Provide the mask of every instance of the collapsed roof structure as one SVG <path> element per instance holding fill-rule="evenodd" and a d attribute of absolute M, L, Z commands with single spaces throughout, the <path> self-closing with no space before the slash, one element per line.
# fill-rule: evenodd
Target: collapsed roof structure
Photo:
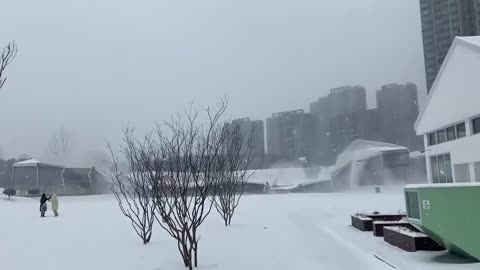
<path fill-rule="evenodd" d="M 108 192 L 109 186 L 105 176 L 93 167 L 89 168 L 74 168 L 51 164 L 43 163 L 35 159 L 31 159 L 13 164 L 13 168 L 11 188 L 21 191 L 27 192 L 35 190 L 42 193 L 65 195 L 76 195 L 99 194 Z"/>

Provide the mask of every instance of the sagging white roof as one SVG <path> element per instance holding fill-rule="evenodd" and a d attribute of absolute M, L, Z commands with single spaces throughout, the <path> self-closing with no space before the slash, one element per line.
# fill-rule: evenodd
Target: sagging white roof
<path fill-rule="evenodd" d="M 408 148 L 402 146 L 389 143 L 380 142 L 357 139 L 352 142 L 337 158 L 332 174 L 335 174 L 339 172 L 344 168 L 354 162 L 368 159 L 372 157 L 380 155 L 385 152 L 400 151 L 408 152 Z"/>
<path fill-rule="evenodd" d="M 32 167 L 43 166 L 56 167 L 63 168 L 63 166 L 49 164 L 43 163 L 35 159 L 31 159 L 23 161 L 14 163 L 13 166 L 13 167 L 17 168 L 18 167 Z"/>
<path fill-rule="evenodd" d="M 28 159 L 30 160 L 20 161 L 22 162 L 17 162 L 13 164 L 13 167 L 36 167 L 39 162 L 38 160 L 34 159 Z"/>
<path fill-rule="evenodd" d="M 463 121 L 469 118 L 480 114 L 480 107 L 477 102 L 480 98 L 480 78 L 479 74 L 480 66 L 480 36 L 472 36 L 470 37 L 456 37 L 452 44 L 432 86 L 425 105 L 415 123 L 415 130 L 418 135 L 422 135 Z"/>

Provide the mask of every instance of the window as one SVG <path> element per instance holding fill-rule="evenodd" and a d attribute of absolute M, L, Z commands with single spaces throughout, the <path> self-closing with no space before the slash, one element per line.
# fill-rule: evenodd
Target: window
<path fill-rule="evenodd" d="M 451 183 L 453 182 L 453 178 L 451 164 L 451 159 L 450 154 L 441 154 L 443 155 L 434 156 L 430 157 L 431 164 L 432 182 L 435 183 Z"/>
<path fill-rule="evenodd" d="M 466 136 L 465 125 L 465 123 L 461 123 L 456 126 L 457 134 L 457 138 L 462 138 Z"/>
<path fill-rule="evenodd" d="M 447 140 L 450 141 L 455 140 L 456 138 L 456 134 L 455 127 L 453 126 L 448 128 L 447 127 L 446 133 L 447 131 Z"/>
<path fill-rule="evenodd" d="M 480 162 L 474 162 L 475 180 L 474 178 L 475 182 L 480 182 Z"/>
<path fill-rule="evenodd" d="M 407 214 L 409 218 L 418 219 L 420 219 L 420 206 L 419 204 L 418 193 L 416 192 L 407 191 L 405 194 L 407 209 Z"/>
<path fill-rule="evenodd" d="M 432 182 L 435 183 L 440 183 L 438 171 L 438 167 L 437 158 L 438 157 L 434 156 L 430 158 L 431 160 L 431 164 Z"/>
<path fill-rule="evenodd" d="M 430 147 L 432 145 L 436 145 L 437 143 L 436 137 L 436 133 L 429 133 L 428 136 L 429 143 Z"/>
<path fill-rule="evenodd" d="M 441 130 L 437 131 L 437 140 L 439 144 L 442 143 L 446 142 L 447 140 L 446 135 L 446 131 L 444 130 Z"/>
<path fill-rule="evenodd" d="M 450 154 L 447 154 L 443 157 L 445 157 L 445 162 L 446 178 L 446 182 L 449 183 L 453 183 L 453 177 L 451 161 Z"/>
<path fill-rule="evenodd" d="M 480 133 L 480 117 L 476 118 L 472 120 L 472 124 L 473 134 L 477 134 Z"/>
<path fill-rule="evenodd" d="M 439 155 L 441 156 L 437 156 L 438 168 L 438 172 L 440 183 L 446 183 L 447 181 L 447 180 L 444 155 Z"/>
<path fill-rule="evenodd" d="M 465 123 L 460 124 L 448 127 L 446 129 L 442 129 L 428 134 L 428 142 L 429 146 L 430 146 L 442 143 L 464 137 L 466 136 L 465 127 Z M 479 134 L 480 132 L 480 117 L 477 119 L 472 120 L 472 122 L 478 120 L 477 125 Z"/>
<path fill-rule="evenodd" d="M 458 182 L 470 182 L 470 176 L 468 163 L 463 163 L 465 164 L 456 164 L 454 165 L 455 171 L 455 181 Z"/>

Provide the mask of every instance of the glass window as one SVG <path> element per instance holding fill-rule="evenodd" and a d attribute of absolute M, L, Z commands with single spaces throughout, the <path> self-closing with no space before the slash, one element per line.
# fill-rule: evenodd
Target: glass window
<path fill-rule="evenodd" d="M 455 164 L 454 167 L 455 178 L 455 182 L 459 183 L 460 182 L 470 182 L 470 178 L 469 167 L 468 163 L 464 163 L 462 164 Z"/>
<path fill-rule="evenodd" d="M 408 217 L 416 219 L 420 219 L 420 207 L 419 203 L 418 194 L 417 192 L 412 192 L 410 191 L 405 193 L 406 196 L 407 212 Z"/>
<path fill-rule="evenodd" d="M 452 169 L 451 158 L 449 153 L 441 155 L 435 156 L 430 157 L 431 164 L 432 180 L 433 183 L 452 183 L 453 181 L 453 174 Z"/>
<path fill-rule="evenodd" d="M 447 140 L 450 141 L 454 140 L 456 139 L 456 135 L 455 128 L 454 126 L 447 128 Z"/>
<path fill-rule="evenodd" d="M 431 165 L 432 181 L 433 183 L 437 183 L 441 182 L 439 180 L 438 167 L 437 158 L 436 156 L 432 156 L 431 159 Z"/>
<path fill-rule="evenodd" d="M 436 135 L 436 133 L 430 133 L 429 135 L 428 133 L 429 144 L 430 146 L 433 145 L 437 144 Z"/>
<path fill-rule="evenodd" d="M 447 176 L 445 166 L 445 162 L 444 155 L 441 155 L 437 156 L 438 167 L 438 171 L 439 179 L 440 183 L 446 183 L 447 181 Z"/>
<path fill-rule="evenodd" d="M 444 130 L 439 130 L 441 131 L 437 131 L 437 140 L 439 144 L 447 141 L 446 136 L 446 131 Z"/>
<path fill-rule="evenodd" d="M 453 183 L 453 179 L 452 168 L 450 154 L 446 154 L 445 156 L 445 160 L 446 178 L 446 182 L 449 183 Z"/>
<path fill-rule="evenodd" d="M 473 119 L 472 122 L 473 134 L 475 134 L 480 133 L 480 117 Z"/>
<path fill-rule="evenodd" d="M 465 123 L 461 123 L 456 126 L 457 132 L 457 138 L 461 138 L 466 136 L 465 125 Z"/>

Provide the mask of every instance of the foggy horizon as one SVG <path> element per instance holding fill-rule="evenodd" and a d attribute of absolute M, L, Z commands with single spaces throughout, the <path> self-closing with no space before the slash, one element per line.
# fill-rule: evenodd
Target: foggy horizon
<path fill-rule="evenodd" d="M 75 152 L 106 151 L 105 139 L 111 140 L 114 145 L 119 143 L 123 127 L 127 122 L 141 132 L 151 129 L 156 121 L 164 120 L 188 107 L 192 100 L 197 107 L 214 106 L 221 97 L 228 95 L 230 102 L 227 114 L 233 118 L 249 117 L 256 120 L 263 120 L 277 112 L 301 109 L 307 111 L 310 103 L 329 93 L 330 89 L 346 85 L 360 85 L 366 87 L 368 108 L 375 108 L 375 93 L 384 84 L 414 82 L 417 86 L 420 105 L 424 101 L 426 93 L 419 4 L 417 0 L 387 2 L 379 0 L 361 1 L 345 0 L 328 3 L 310 0 L 294 1 L 262 1 L 225 2 L 214 0 L 205 2 L 171 3 L 164 1 L 144 1 L 140 4 L 114 1 L 67 3 L 58 0 L 39 3 L 31 0 L 20 0 L 4 4 L 9 11 L 0 17 L 0 23 L 9 27 L 2 29 L 0 45 L 15 39 L 19 49 L 17 57 L 6 72 L 7 82 L 0 92 L 0 117 L 2 125 L 0 136 L 0 158 L 9 158 L 27 154 L 39 159 L 46 158 L 50 136 L 62 126 L 71 133 Z"/>

